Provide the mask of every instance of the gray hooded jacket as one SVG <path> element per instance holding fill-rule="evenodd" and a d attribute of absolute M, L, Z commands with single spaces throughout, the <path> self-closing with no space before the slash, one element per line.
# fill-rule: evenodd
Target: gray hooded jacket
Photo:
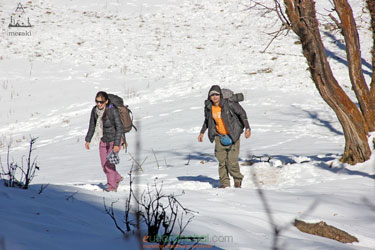
<path fill-rule="evenodd" d="M 247 117 L 246 112 L 241 106 L 238 102 L 234 102 L 223 98 L 221 88 L 217 85 L 213 85 L 210 89 L 209 93 L 213 90 L 220 92 L 220 105 L 222 109 L 221 117 L 228 130 L 229 135 L 234 143 L 237 141 L 242 133 L 244 128 L 250 129 Z M 208 127 L 208 136 L 210 141 L 213 142 L 217 134 L 215 121 L 212 116 L 212 103 L 208 94 L 208 98 L 205 102 L 204 114 L 205 118 L 201 131 L 203 135 Z"/>
<path fill-rule="evenodd" d="M 111 103 L 106 109 L 103 116 L 103 136 L 100 140 L 107 143 L 114 141 L 114 146 L 120 146 L 122 134 L 123 134 L 123 128 L 119 112 Z M 93 137 L 98 116 L 95 111 L 96 107 L 95 105 L 92 110 L 89 124 L 89 128 L 85 140 L 87 142 L 91 142 L 92 137 Z"/>

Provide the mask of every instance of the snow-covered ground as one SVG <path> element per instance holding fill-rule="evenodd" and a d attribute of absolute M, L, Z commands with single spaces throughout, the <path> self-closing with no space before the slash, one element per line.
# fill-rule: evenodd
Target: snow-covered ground
<path fill-rule="evenodd" d="M 122 152 L 118 170 L 125 177 L 131 168 L 131 155 L 138 155 L 144 171 L 138 174 L 138 188 L 142 191 L 157 178 L 165 193 L 184 194 L 178 198 L 185 207 L 198 212 L 185 231 L 186 235 L 209 235 L 209 244 L 221 249 L 269 249 L 272 245 L 272 231 L 252 177 L 255 173 L 264 192 L 277 225 L 284 226 L 298 218 L 313 222 L 322 220 L 357 237 L 358 243 L 346 244 L 302 233 L 292 226 L 282 231 L 279 242 L 283 249 L 373 249 L 375 245 L 375 156 L 365 163 L 350 167 L 337 161 L 344 148 L 344 136 L 335 115 L 320 97 L 311 80 L 296 37 L 292 34 L 278 38 L 262 53 L 272 37 L 266 34 L 277 29 L 276 18 L 249 8 L 249 1 L 208 1 L 144 0 L 68 1 L 48 0 L 22 2 L 32 27 L 30 36 L 9 36 L 8 24 L 18 2 L 1 0 L 0 5 L 0 147 L 1 163 L 5 165 L 7 146 L 11 144 L 11 155 L 16 163 L 26 154 L 30 137 L 38 137 L 35 152 L 40 168 L 29 190 L 9 189 L 0 184 L 0 249 L 134 249 L 138 247 L 134 239 L 124 239 L 103 210 L 103 196 L 108 204 L 114 200 L 117 215 L 120 221 L 129 189 L 128 177 L 123 181 L 117 193 L 104 193 L 100 187 L 106 180 L 99 163 L 98 151 L 94 145 L 88 152 L 84 147 L 84 139 L 96 91 L 103 90 L 122 96 L 133 112 L 139 131 L 127 134 L 129 145 L 128 155 Z M 203 121 L 203 102 L 212 83 L 244 93 L 245 101 L 241 103 L 247 112 L 252 130 L 252 137 L 247 140 L 241 138 L 240 170 L 245 176 L 242 189 L 218 189 L 217 161 L 214 156 L 213 146 L 205 135 L 203 144 L 196 141 Z M 324 36 L 333 69 L 344 89 L 351 95 L 345 62 L 345 53 L 339 33 Z M 369 80 L 371 37 L 366 14 L 361 15 L 362 4 L 351 0 L 359 21 L 365 74 Z M 49 184 L 42 194 L 38 194 L 42 184 Z M 136 152 L 136 140 L 140 141 L 141 150 Z M 319 10 L 329 9 L 326 2 Z"/>

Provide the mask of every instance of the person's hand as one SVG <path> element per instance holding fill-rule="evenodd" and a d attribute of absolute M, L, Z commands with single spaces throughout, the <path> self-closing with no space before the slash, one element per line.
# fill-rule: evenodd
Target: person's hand
<path fill-rule="evenodd" d="M 204 134 L 203 133 L 199 133 L 201 134 L 198 136 L 198 142 L 203 142 L 203 138 Z"/>
<path fill-rule="evenodd" d="M 245 138 L 247 139 L 251 137 L 251 130 L 247 129 L 245 131 Z"/>
<path fill-rule="evenodd" d="M 86 142 L 85 145 L 85 147 L 88 151 L 90 148 L 90 142 Z"/>
<path fill-rule="evenodd" d="M 120 147 L 118 146 L 114 146 L 113 148 L 113 152 L 118 153 L 120 151 Z"/>

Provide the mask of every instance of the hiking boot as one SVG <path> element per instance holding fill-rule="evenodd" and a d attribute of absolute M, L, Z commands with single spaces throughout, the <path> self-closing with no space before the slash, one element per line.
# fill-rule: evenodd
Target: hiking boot
<path fill-rule="evenodd" d="M 105 190 L 104 188 L 104 191 L 109 192 L 117 192 L 117 189 L 110 188 L 106 188 Z"/>
<path fill-rule="evenodd" d="M 241 188 L 242 181 L 237 181 L 234 183 L 234 187 L 237 188 Z"/>
<path fill-rule="evenodd" d="M 223 184 L 218 187 L 219 188 L 223 189 L 231 186 L 227 185 L 223 185 Z"/>
<path fill-rule="evenodd" d="M 117 192 L 117 187 L 116 189 L 111 187 L 108 187 L 108 183 L 104 188 L 103 190 L 107 192 Z"/>

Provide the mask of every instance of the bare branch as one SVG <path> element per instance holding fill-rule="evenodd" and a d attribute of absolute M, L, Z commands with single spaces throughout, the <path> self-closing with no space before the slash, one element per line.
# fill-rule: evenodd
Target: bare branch
<path fill-rule="evenodd" d="M 274 0 L 275 6 L 275 10 L 280 20 L 283 24 L 283 25 L 286 29 L 290 30 L 291 26 L 291 25 L 288 19 L 285 15 L 278 0 Z"/>
<path fill-rule="evenodd" d="M 107 207 L 105 202 L 105 198 L 103 196 L 103 200 L 105 211 L 111 218 L 115 224 L 116 228 L 124 235 L 127 233 L 119 226 L 115 217 L 114 212 L 113 205 L 118 202 L 118 200 L 111 203 L 111 204 L 110 208 Z"/>
<path fill-rule="evenodd" d="M 287 30 L 284 25 L 281 25 L 279 29 L 273 37 L 266 47 L 262 52 L 261 50 L 261 53 L 265 53 L 265 52 L 275 39 L 280 35 L 282 31 Z"/>
<path fill-rule="evenodd" d="M 328 16 L 331 18 L 339 29 L 342 29 L 342 26 L 340 22 L 330 13 Z"/>
<path fill-rule="evenodd" d="M 144 172 L 142 166 L 146 160 L 147 159 L 147 155 L 141 164 L 132 156 L 133 155 L 129 153 L 129 154 L 134 162 L 136 163 L 139 169 L 141 169 L 142 172 Z"/>

